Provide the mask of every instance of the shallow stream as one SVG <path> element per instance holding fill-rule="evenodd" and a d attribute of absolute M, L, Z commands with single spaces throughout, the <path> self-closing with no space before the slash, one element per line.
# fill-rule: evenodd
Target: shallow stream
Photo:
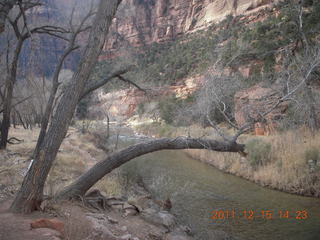
<path fill-rule="evenodd" d="M 320 199 L 298 196 L 264 188 L 248 181 L 232 175 L 223 173 L 213 167 L 190 158 L 182 151 L 173 150 L 151 153 L 131 161 L 121 167 L 121 171 L 133 182 L 139 175 L 148 189 L 155 198 L 163 200 L 170 196 L 173 206 L 171 212 L 176 215 L 181 223 L 190 226 L 195 234 L 194 238 L 199 240 L 230 239 L 253 240 L 287 240 L 320 240 Z"/>
<path fill-rule="evenodd" d="M 135 182 L 138 177 L 143 180 L 146 187 L 155 199 L 164 200 L 169 197 L 173 205 L 171 211 L 177 217 L 181 224 L 188 225 L 193 230 L 195 239 L 200 240 L 230 239 L 247 240 L 320 240 L 320 199 L 299 196 L 261 187 L 256 184 L 235 176 L 224 173 L 209 165 L 190 158 L 182 150 L 170 150 L 151 153 L 130 161 L 121 167 L 121 172 L 128 178 L 128 182 Z M 119 145 L 125 146 L 140 140 L 134 136 L 129 136 L 128 132 L 119 137 L 120 141 Z"/>

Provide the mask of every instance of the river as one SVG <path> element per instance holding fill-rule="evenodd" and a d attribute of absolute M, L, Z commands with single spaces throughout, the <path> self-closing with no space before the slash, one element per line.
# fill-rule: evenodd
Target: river
<path fill-rule="evenodd" d="M 139 175 L 148 189 L 155 198 L 163 200 L 170 196 L 173 206 L 171 212 L 179 218 L 180 223 L 187 225 L 193 230 L 195 239 L 200 240 L 228 239 L 251 240 L 273 240 L 277 239 L 304 240 L 320 240 L 320 199 L 298 196 L 264 188 L 248 181 L 232 175 L 223 173 L 211 166 L 188 157 L 183 151 L 172 150 L 151 153 L 131 161 L 120 168 L 132 183 Z"/>

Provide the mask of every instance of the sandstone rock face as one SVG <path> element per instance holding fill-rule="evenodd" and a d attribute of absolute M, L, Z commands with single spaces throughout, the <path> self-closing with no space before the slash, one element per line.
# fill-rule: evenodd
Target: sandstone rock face
<path fill-rule="evenodd" d="M 135 46 L 140 46 L 145 44 L 149 44 L 153 42 L 161 42 L 175 39 L 180 35 L 203 29 L 222 20 L 228 15 L 233 15 L 248 14 L 267 6 L 270 6 L 279 0 L 124 0 L 119 8 L 115 19 L 111 28 L 107 43 L 104 48 L 105 54 L 102 58 L 107 58 L 115 56 L 115 52 L 126 45 Z"/>
<path fill-rule="evenodd" d="M 147 90 L 147 95 L 142 91 L 135 88 L 133 89 L 128 89 L 111 92 L 106 94 L 101 92 L 96 95 L 93 103 L 89 110 L 90 117 L 96 119 L 105 119 L 107 114 L 113 120 L 124 120 L 133 116 L 137 108 L 138 104 L 151 101 L 170 96 L 175 96 L 178 98 L 185 98 L 191 94 L 199 88 L 202 84 L 204 80 L 203 76 L 199 75 L 199 76 L 192 77 L 181 81 L 179 85 L 171 86 L 158 87 L 151 90 Z"/>
<path fill-rule="evenodd" d="M 235 119 L 239 127 L 246 124 L 250 119 L 254 119 L 260 114 L 262 114 L 272 107 L 277 103 L 281 96 L 279 91 L 275 90 L 277 88 L 265 87 L 261 84 L 258 84 L 250 88 L 240 91 L 235 94 Z M 288 107 L 288 103 L 282 103 L 270 113 L 265 116 L 266 121 L 256 123 L 254 127 L 255 133 L 257 135 L 267 135 L 275 129 L 275 121 L 283 117 Z"/>

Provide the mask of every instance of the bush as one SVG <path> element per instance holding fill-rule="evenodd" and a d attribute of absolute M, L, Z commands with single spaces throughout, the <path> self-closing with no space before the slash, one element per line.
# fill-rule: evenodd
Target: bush
<path fill-rule="evenodd" d="M 144 103 L 142 102 L 143 103 L 139 103 L 137 106 L 136 113 L 141 117 L 144 113 L 145 112 Z"/>
<path fill-rule="evenodd" d="M 259 166 L 263 166 L 270 162 L 271 160 L 271 144 L 264 141 L 258 138 L 256 138 L 249 140 L 246 144 L 246 151 L 247 149 L 250 165 L 255 168 Z"/>
<path fill-rule="evenodd" d="M 178 101 L 179 100 L 175 97 L 172 97 L 168 98 L 159 102 L 159 106 L 160 116 L 167 124 L 171 124 L 173 123 L 175 114 L 174 114 L 177 107 Z"/>
<path fill-rule="evenodd" d="M 319 148 L 315 147 L 311 147 L 311 148 L 305 150 L 305 160 L 307 161 L 312 160 L 318 162 L 316 161 L 320 161 L 320 152 Z"/>

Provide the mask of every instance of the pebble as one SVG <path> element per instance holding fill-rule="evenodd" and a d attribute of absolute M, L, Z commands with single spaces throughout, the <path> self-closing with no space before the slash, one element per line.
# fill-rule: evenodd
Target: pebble
<path fill-rule="evenodd" d="M 108 216 L 107 215 L 107 220 L 112 224 L 118 224 L 118 221 L 117 220 L 112 218 Z"/>
<path fill-rule="evenodd" d="M 126 226 L 122 226 L 121 229 L 123 231 L 127 231 L 127 227 Z"/>
<path fill-rule="evenodd" d="M 131 234 L 127 234 L 123 236 L 119 239 L 127 240 L 131 240 L 132 235 Z"/>

